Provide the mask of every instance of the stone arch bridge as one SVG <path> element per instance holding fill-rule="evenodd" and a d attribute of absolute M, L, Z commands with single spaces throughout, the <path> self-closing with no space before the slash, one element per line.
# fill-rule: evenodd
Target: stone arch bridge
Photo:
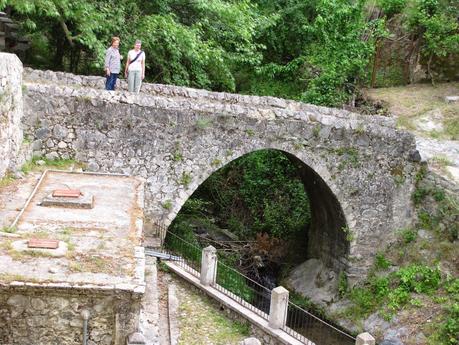
<path fill-rule="evenodd" d="M 135 95 L 125 91 L 109 92 L 103 90 L 103 79 L 99 77 L 87 77 L 55 72 L 24 69 L 23 93 L 24 107 L 22 120 L 24 132 L 32 143 L 34 154 L 55 158 L 72 158 L 87 163 L 89 170 L 131 174 L 143 177 L 146 181 L 145 195 L 146 213 L 150 218 L 168 225 L 194 190 L 214 172 L 232 160 L 254 151 L 267 148 L 281 150 L 303 165 L 303 180 L 310 199 L 313 222 L 309 231 L 308 256 L 320 259 L 337 272 L 344 269 L 351 281 L 355 281 L 371 267 L 373 255 L 395 237 L 395 230 L 410 224 L 412 215 L 411 193 L 413 189 L 418 157 L 413 136 L 396 129 L 391 119 L 377 116 L 362 116 L 342 110 L 315 106 L 271 97 L 246 96 L 162 85 L 145 84 L 141 94 Z"/>

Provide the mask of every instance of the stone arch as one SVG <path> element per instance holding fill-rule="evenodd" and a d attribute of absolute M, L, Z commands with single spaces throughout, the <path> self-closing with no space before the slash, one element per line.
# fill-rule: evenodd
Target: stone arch
<path fill-rule="evenodd" d="M 300 175 L 310 202 L 311 216 L 311 222 L 310 227 L 305 234 L 308 238 L 308 244 L 305 250 L 307 253 L 306 257 L 319 259 L 328 267 L 336 271 L 341 271 L 346 269 L 347 257 L 349 250 L 349 239 L 346 232 L 348 228 L 345 214 L 336 194 L 333 190 L 336 186 L 331 180 L 326 172 L 321 175 L 313 166 L 315 161 L 308 161 L 284 149 L 271 147 L 263 148 L 249 149 L 242 153 L 225 161 L 225 163 L 201 173 L 200 178 L 194 182 L 186 192 L 181 194 L 180 201 L 175 203 L 174 208 L 168 216 L 167 225 L 169 225 L 180 211 L 184 204 L 203 183 L 213 174 L 224 167 L 231 162 L 255 152 L 263 150 L 274 150 L 282 152 L 290 160 L 300 167 Z M 330 180 L 328 184 L 326 180 Z"/>

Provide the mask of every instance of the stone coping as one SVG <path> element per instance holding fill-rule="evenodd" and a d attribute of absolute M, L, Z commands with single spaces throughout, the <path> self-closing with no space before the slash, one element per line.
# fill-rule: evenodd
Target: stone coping
<path fill-rule="evenodd" d="M 150 96 L 165 98 L 190 105 L 190 101 L 209 105 L 217 102 L 223 109 L 232 110 L 236 113 L 244 112 L 243 108 L 256 109 L 269 117 L 285 118 L 290 117 L 300 120 L 304 118 L 301 113 L 314 114 L 313 121 L 322 122 L 322 117 L 356 121 L 363 120 L 367 123 L 395 129 L 395 122 L 393 118 L 376 115 L 371 116 L 354 113 L 346 110 L 313 105 L 296 101 L 268 96 L 259 96 L 245 95 L 222 92 L 215 92 L 199 89 L 169 85 L 143 83 L 141 94 L 137 95 L 124 92 L 127 88 L 127 82 L 120 79 L 118 92 L 104 91 L 105 78 L 96 76 L 84 76 L 61 72 L 37 70 L 24 68 L 23 78 L 29 85 L 34 84 L 51 85 L 76 89 L 89 88 L 101 95 L 105 93 L 116 95 L 132 95 L 128 98 L 143 98 Z"/>

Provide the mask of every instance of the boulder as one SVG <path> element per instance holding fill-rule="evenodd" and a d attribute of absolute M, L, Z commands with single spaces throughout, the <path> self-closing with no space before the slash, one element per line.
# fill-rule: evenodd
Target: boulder
<path fill-rule="evenodd" d="M 338 293 L 338 274 L 328 268 L 318 259 L 310 259 L 295 268 L 290 274 L 286 280 L 286 285 L 298 293 L 311 299 L 313 303 L 323 306 L 325 306 L 337 299 Z"/>

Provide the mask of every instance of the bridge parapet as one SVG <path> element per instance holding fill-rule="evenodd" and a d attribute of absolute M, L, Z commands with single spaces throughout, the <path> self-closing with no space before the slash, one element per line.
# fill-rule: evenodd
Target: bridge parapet
<path fill-rule="evenodd" d="M 395 130 L 395 122 L 392 118 L 380 116 L 366 116 L 354 113 L 341 109 L 324 107 L 290 100 L 266 96 L 255 96 L 221 92 L 215 92 L 199 89 L 169 85 L 143 83 L 141 97 L 148 95 L 167 98 L 179 102 L 181 106 L 188 101 L 210 105 L 217 103 L 220 109 L 224 104 L 223 111 L 239 114 L 270 119 L 279 118 L 283 119 L 288 118 L 299 120 L 310 120 L 328 125 L 336 122 L 339 127 L 341 120 L 356 128 L 363 125 L 374 125 L 378 127 L 387 127 Z M 105 77 L 75 75 L 70 73 L 38 70 L 25 67 L 23 77 L 26 82 L 30 83 L 59 85 L 74 88 L 89 88 L 104 91 Z M 127 91 L 127 84 L 126 80 L 120 80 L 118 90 Z M 134 97 L 126 97 L 133 103 L 137 103 Z M 99 97 L 103 97 L 101 92 Z"/>

